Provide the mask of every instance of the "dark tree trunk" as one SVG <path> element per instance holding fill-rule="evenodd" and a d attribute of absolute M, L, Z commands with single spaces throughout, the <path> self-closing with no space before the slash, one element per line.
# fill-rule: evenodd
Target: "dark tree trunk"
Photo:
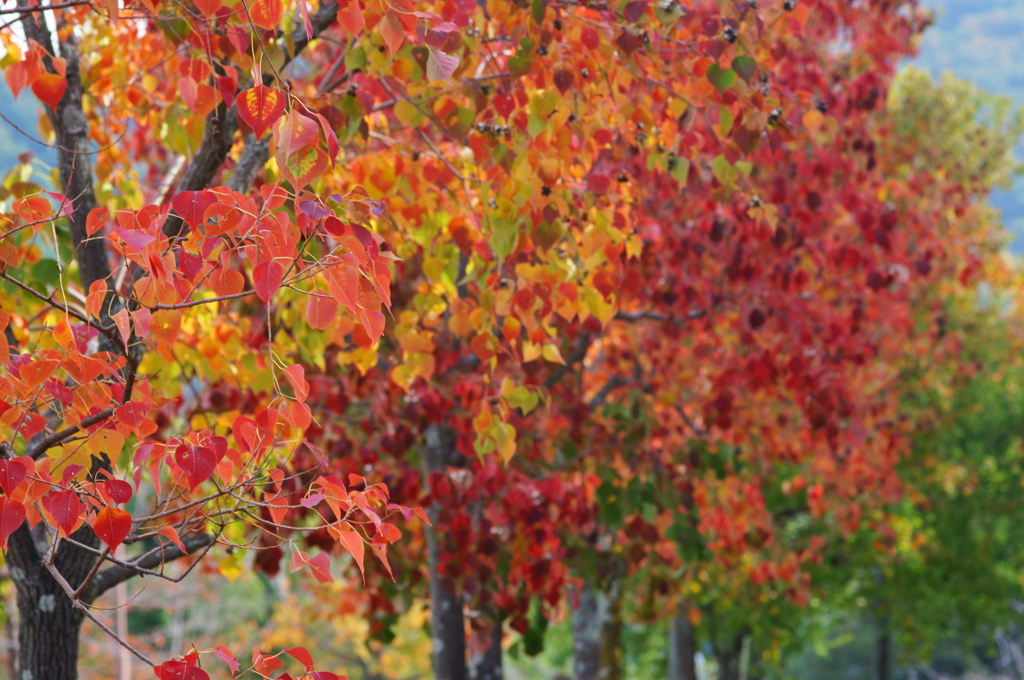
<path fill-rule="evenodd" d="M 18 612 L 19 680 L 75 680 L 77 676 L 77 663 L 80 627 L 85 614 L 73 606 L 71 599 L 42 564 L 40 547 L 27 524 L 23 523 L 10 537 L 7 557 L 13 582 L 16 588 Z M 53 564 L 73 588 L 77 588 L 85 579 L 94 561 L 91 555 L 67 543 L 62 543 L 54 557 Z M 87 525 L 73 535 L 75 540 L 94 547 L 100 543 Z M 89 594 L 83 593 L 83 599 L 91 601 Z"/>
<path fill-rule="evenodd" d="M 741 633 L 734 638 L 726 647 L 715 647 L 715 654 L 719 667 L 718 680 L 740 680 L 743 660 L 743 649 L 746 633 Z"/>
<path fill-rule="evenodd" d="M 876 672 L 878 680 L 890 680 L 890 672 L 891 664 L 890 660 L 891 650 L 891 641 L 887 617 L 879 619 L 879 628 L 877 642 L 877 667 Z"/>
<path fill-rule="evenodd" d="M 668 649 L 668 680 L 697 680 L 695 661 L 695 656 L 697 649 L 696 641 L 692 625 L 683 606 L 680 606 L 676 616 L 670 622 Z"/>
<path fill-rule="evenodd" d="M 500 624 L 496 624 L 491 633 L 490 644 L 484 653 L 473 655 L 471 667 L 471 676 L 473 680 L 502 680 L 503 676 L 502 663 L 502 629 Z"/>
<path fill-rule="evenodd" d="M 604 590 L 595 589 L 589 581 L 578 595 L 577 604 L 572 615 L 574 642 L 574 669 L 577 680 L 622 680 L 621 615 L 621 590 L 618 580 L 612 580 Z"/>
<path fill-rule="evenodd" d="M 468 680 L 465 632 L 462 598 L 449 587 L 439 569 L 441 550 L 435 528 L 427 527 L 428 563 L 430 578 L 431 615 L 432 619 L 433 667 L 436 680 Z M 427 442 L 424 468 L 428 478 L 432 472 L 442 472 L 449 466 L 461 464 L 461 457 L 455 448 L 456 434 L 450 428 L 435 425 L 430 427 L 426 434 Z M 431 522 L 436 528 L 438 522 L 439 508 L 436 503 L 429 510 Z"/>

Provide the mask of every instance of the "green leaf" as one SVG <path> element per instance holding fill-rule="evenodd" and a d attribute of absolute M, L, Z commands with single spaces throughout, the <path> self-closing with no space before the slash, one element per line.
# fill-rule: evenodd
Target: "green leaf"
<path fill-rule="evenodd" d="M 733 115 L 729 109 L 724 106 L 720 108 L 720 123 L 721 133 L 723 137 L 727 137 L 732 128 L 734 121 Z"/>
<path fill-rule="evenodd" d="M 732 60 L 732 69 L 749 85 L 757 71 L 757 64 L 756 60 L 748 56 L 739 56 Z"/>
<path fill-rule="evenodd" d="M 538 25 L 542 24 L 546 10 L 543 0 L 533 0 L 531 9 L 533 18 L 534 18 Z"/>
<path fill-rule="evenodd" d="M 515 55 L 508 59 L 508 65 L 510 77 L 514 80 L 530 72 L 534 60 L 533 53 L 534 44 L 529 38 L 523 38 L 520 48 Z"/>
<path fill-rule="evenodd" d="M 685 184 L 686 183 L 690 167 L 690 161 L 685 158 L 675 158 L 675 164 L 671 172 L 673 178 L 681 184 Z"/>
<path fill-rule="evenodd" d="M 736 80 L 736 72 L 731 69 L 723 69 L 717 64 L 712 64 L 707 70 L 706 75 L 708 79 L 715 87 L 721 93 L 728 89 Z"/>

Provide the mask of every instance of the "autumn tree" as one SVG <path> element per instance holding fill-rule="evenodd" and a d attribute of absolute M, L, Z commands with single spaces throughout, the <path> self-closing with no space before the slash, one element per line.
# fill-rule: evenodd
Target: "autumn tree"
<path fill-rule="evenodd" d="M 839 527 L 856 527 L 867 504 L 893 494 L 902 433 L 894 424 L 893 366 L 913 328 L 907 306 L 922 285 L 968 274 L 944 245 L 940 206 L 915 200 L 925 169 L 899 177 L 882 171 L 880 108 L 892 70 L 926 20 L 911 2 L 853 5 L 835 0 L 717 3 L 412 2 L 284 3 L 279 0 L 37 4 L 24 0 L 4 12 L 4 77 L 15 95 L 31 90 L 43 104 L 39 133 L 58 151 L 59 166 L 49 179 L 16 167 L 4 182 L 2 235 L 4 497 L 0 522 L 20 600 L 21 669 L 37 678 L 74 678 L 76 630 L 97 596 L 135 574 L 171 577 L 166 562 L 217 550 L 220 570 L 303 568 L 328 581 L 332 554 L 349 553 L 381 611 L 396 606 L 387 546 L 403 536 L 392 517 L 420 504 L 443 532 L 413 524 L 409 548 L 428 555 L 426 574 L 399 559 L 401 587 L 430 588 L 435 675 L 460 680 L 468 674 L 463 603 L 473 603 L 478 675 L 500 669 L 500 621 L 523 629 L 532 601 L 558 607 L 574 566 L 605 552 L 611 575 L 629 573 L 693 522 L 728 575 L 777 582 L 796 603 L 807 597 L 801 564 L 819 556 L 814 544 L 783 544 L 766 494 L 777 488 Z M 157 667 L 164 678 L 199 672 L 192 654 Z M 644 507 L 646 488 L 661 485 L 682 500 Z M 579 573 L 577 592 L 598 591 L 615 580 Z M 641 503 L 610 515 L 621 491 L 635 488 Z M 252 669 L 267 676 L 282 662 L 256 653 Z"/>

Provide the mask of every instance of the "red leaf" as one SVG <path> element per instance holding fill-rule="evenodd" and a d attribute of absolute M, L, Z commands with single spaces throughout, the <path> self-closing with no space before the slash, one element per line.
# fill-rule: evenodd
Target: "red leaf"
<path fill-rule="evenodd" d="M 112 552 L 123 542 L 130 532 L 132 525 L 131 515 L 126 511 L 113 507 L 108 506 L 99 512 L 92 524 L 95 533 L 100 540 L 109 547 Z"/>
<path fill-rule="evenodd" d="M 554 82 L 559 91 L 564 94 L 571 88 L 574 82 L 575 76 L 574 71 L 567 69 L 562 69 L 555 72 L 554 77 Z"/>
<path fill-rule="evenodd" d="M 218 201 L 213 191 L 188 191 L 179 193 L 173 197 L 171 203 L 175 212 L 184 219 L 190 228 L 198 228 L 204 221 L 205 210 Z"/>
<path fill-rule="evenodd" d="M 322 584 L 335 581 L 330 572 L 330 561 L 327 553 L 322 552 L 310 559 L 308 563 L 311 570 L 318 583 Z"/>
<path fill-rule="evenodd" d="M 145 421 L 150 410 L 149 406 L 143 402 L 129 402 L 118 407 L 115 411 L 117 418 L 126 425 L 132 428 L 137 428 Z"/>
<path fill-rule="evenodd" d="M 28 469 L 24 463 L 16 459 L 10 460 L 4 459 L 0 459 L 0 486 L 6 494 L 10 495 L 24 480 L 28 473 Z"/>
<path fill-rule="evenodd" d="M 123 480 L 109 479 L 103 482 L 104 489 L 113 502 L 117 504 L 122 504 L 127 502 L 131 499 L 133 492 L 131 485 Z"/>
<path fill-rule="evenodd" d="M 310 670 L 315 666 L 311 655 L 307 649 L 303 647 L 289 648 L 285 647 L 284 652 L 288 654 L 300 662 L 304 666 L 306 670 Z"/>
<path fill-rule="evenodd" d="M 236 101 L 238 116 L 252 129 L 255 136 L 259 139 L 283 113 L 285 108 L 285 97 L 277 91 L 260 84 L 238 94 Z"/>
<path fill-rule="evenodd" d="M 6 551 L 8 538 L 22 523 L 25 519 L 26 513 L 24 506 L 19 502 L 12 499 L 6 496 L 0 497 L 0 544 L 5 552 Z"/>
<path fill-rule="evenodd" d="M 229 665 L 233 672 L 237 672 L 239 669 L 239 662 L 232 654 L 228 648 L 222 645 L 217 647 L 213 650 L 216 656 Z"/>
<path fill-rule="evenodd" d="M 58 74 L 52 73 L 43 73 L 36 79 L 31 88 L 34 94 L 43 102 L 55 111 L 64 94 L 67 86 L 66 79 Z"/>
<path fill-rule="evenodd" d="M 598 194 L 605 194 L 611 186 L 611 179 L 609 176 L 602 174 L 591 174 L 588 178 L 588 185 L 591 190 Z"/>
<path fill-rule="evenodd" d="M 43 498 L 43 505 L 50 514 L 63 534 L 67 537 L 76 527 L 82 508 L 81 503 L 76 493 L 72 491 L 62 491 L 58 492 L 52 492 Z"/>
<path fill-rule="evenodd" d="M 192 491 L 200 484 L 211 476 L 218 462 L 215 454 L 210 448 L 182 444 L 175 450 L 175 461 L 182 470 Z"/>
<path fill-rule="evenodd" d="M 338 307 L 338 302 L 334 299 L 318 293 L 309 295 L 305 315 L 308 324 L 313 328 L 317 330 L 325 330 L 331 323 L 337 315 Z"/>
<path fill-rule="evenodd" d="M 266 260 L 256 265 L 253 270 L 253 280 L 254 288 L 258 296 L 267 304 L 280 287 L 283 279 L 284 269 L 282 265 L 273 260 Z"/>
<path fill-rule="evenodd" d="M 177 660 L 169 660 L 153 668 L 154 672 L 159 680 L 209 680 L 209 676 L 206 672 L 192 664 L 185 661 Z"/>

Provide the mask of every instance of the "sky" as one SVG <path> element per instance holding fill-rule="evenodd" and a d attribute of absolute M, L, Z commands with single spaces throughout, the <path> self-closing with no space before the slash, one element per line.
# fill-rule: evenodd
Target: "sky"
<path fill-rule="evenodd" d="M 988 91 L 1009 96 L 1020 106 L 1024 106 L 1024 0 L 922 0 L 922 4 L 936 11 L 936 24 L 926 32 L 915 63 L 935 75 L 950 71 L 962 78 L 969 79 Z M 997 190 L 991 198 L 992 205 L 1002 210 L 1005 226 L 1017 236 L 1009 247 L 1016 255 L 1024 255 L 1024 178 L 1018 180 L 1013 190 Z M 1024 144 L 1017 155 L 1024 158 Z"/>
<path fill-rule="evenodd" d="M 921 0 L 922 4 L 936 11 L 936 23 L 926 33 L 921 43 L 919 56 L 913 62 L 936 76 L 950 70 L 959 77 L 969 79 L 991 92 L 1007 95 L 1024 107 L 1024 0 Z M 1011 245 L 1011 251 L 1024 256 L 1024 178 L 1011 190 L 998 190 L 991 198 L 992 204 L 1002 210 L 1007 228 L 1019 235 Z M 6 85 L 0 84 L 0 111 L 32 135 L 36 133 L 36 114 L 38 103 L 30 92 L 23 92 L 16 103 Z M 16 156 L 26 150 L 35 150 L 38 158 L 50 164 L 54 162 L 54 154 L 26 139 L 0 119 L 0 168 L 7 168 L 16 162 Z M 1024 144 L 1020 154 L 1024 158 Z"/>

